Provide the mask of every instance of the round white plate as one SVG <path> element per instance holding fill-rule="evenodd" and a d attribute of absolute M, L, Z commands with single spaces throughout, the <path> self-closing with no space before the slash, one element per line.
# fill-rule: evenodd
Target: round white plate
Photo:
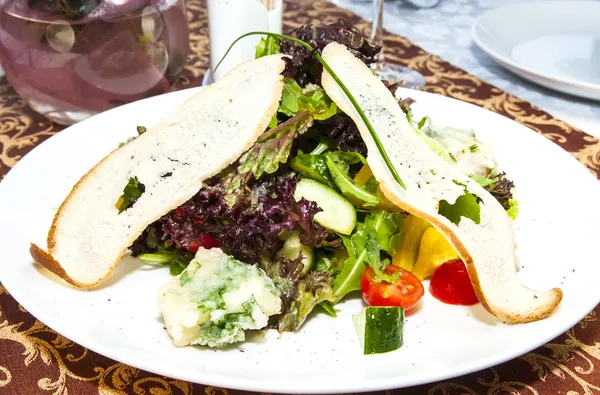
<path fill-rule="evenodd" d="M 600 100 L 600 1 L 538 1 L 531 3 L 525 3 L 506 6 L 489 11 L 480 16 L 473 24 L 472 33 L 475 43 L 485 52 L 503 66 L 522 77 L 554 90 L 586 98 Z"/>
<path fill-rule="evenodd" d="M 157 292 L 170 277 L 167 269 L 147 266 L 127 257 L 111 278 L 98 289 L 87 291 L 74 289 L 33 264 L 28 252 L 30 241 L 43 245 L 53 214 L 73 185 L 87 170 L 124 140 L 135 134 L 137 125 L 151 126 L 167 115 L 193 93 L 195 89 L 164 95 L 123 106 L 85 120 L 55 135 L 22 158 L 0 184 L 0 252 L 0 281 L 22 306 L 44 323 L 73 341 L 118 361 L 159 374 L 194 382 L 245 390 L 295 393 L 352 392 L 403 387 L 445 379 L 482 369 L 516 357 L 556 337 L 574 325 L 599 303 L 600 291 L 597 282 L 600 272 L 597 244 L 600 239 L 600 183 L 570 155 L 545 138 L 506 118 L 471 105 L 444 97 L 416 91 L 401 91 L 402 96 L 410 96 L 418 100 L 414 107 L 416 115 L 431 114 L 435 123 L 475 129 L 483 140 L 493 145 L 499 162 L 517 185 L 521 214 L 516 225 L 516 235 L 523 268 L 519 275 L 525 284 L 533 288 L 563 287 L 565 297 L 560 307 L 549 319 L 524 325 L 505 325 L 497 322 L 479 305 L 472 307 L 449 306 L 437 301 L 427 292 L 419 308 L 406 318 L 404 347 L 388 354 L 363 356 L 350 318 L 364 306 L 362 300 L 356 297 L 342 304 L 337 319 L 319 313 L 310 317 L 299 333 L 278 334 L 270 330 L 265 336 L 251 336 L 248 342 L 222 351 L 197 348 L 175 348 L 164 328 L 157 306 Z"/>

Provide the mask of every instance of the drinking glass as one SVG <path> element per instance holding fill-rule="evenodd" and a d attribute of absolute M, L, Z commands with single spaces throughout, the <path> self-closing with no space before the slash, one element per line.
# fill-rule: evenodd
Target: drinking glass
<path fill-rule="evenodd" d="M 382 37 L 383 33 L 384 0 L 373 0 L 373 12 L 371 38 L 372 41 L 383 47 L 379 55 L 379 60 L 376 65 L 376 72 L 383 80 L 402 81 L 401 86 L 408 88 L 417 89 L 424 87 L 426 83 L 423 76 L 416 71 L 406 67 L 395 64 L 389 63 L 385 61 L 385 48 Z"/>
<path fill-rule="evenodd" d="M 0 9 L 0 61 L 10 83 L 30 107 L 57 123 L 70 124 L 119 105 L 169 91 L 183 70 L 189 47 L 189 33 L 184 0 L 4 0 Z"/>

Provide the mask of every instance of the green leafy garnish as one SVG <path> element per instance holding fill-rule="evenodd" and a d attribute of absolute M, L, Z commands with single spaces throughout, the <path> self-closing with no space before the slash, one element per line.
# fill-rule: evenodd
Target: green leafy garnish
<path fill-rule="evenodd" d="M 255 58 L 260 58 L 266 56 L 280 53 L 280 38 L 270 35 L 262 38 L 256 48 L 255 54 Z"/>
<path fill-rule="evenodd" d="M 360 163 L 366 164 L 365 158 L 357 152 L 349 152 L 337 151 L 324 154 L 327 167 L 336 186 L 346 197 L 350 196 L 356 198 L 366 206 L 374 206 L 380 202 L 380 198 L 374 193 L 368 191 L 367 189 L 357 186 L 349 175 L 349 166 L 353 164 Z"/>
<path fill-rule="evenodd" d="M 329 315 L 335 318 L 337 317 L 337 312 L 341 311 L 337 309 L 335 309 L 334 304 L 330 301 L 325 301 L 319 304 L 319 306 Z"/>
<path fill-rule="evenodd" d="M 503 207 L 507 212 L 511 210 L 509 214 L 511 218 L 516 219 L 518 212 L 518 204 L 513 195 L 514 182 L 507 178 L 505 173 L 501 172 L 495 176 L 490 184 L 483 186 Z"/>
<path fill-rule="evenodd" d="M 390 213 L 382 210 L 378 210 L 368 214 L 363 223 L 357 224 L 356 230 L 350 237 L 340 235 L 348 253 L 348 258 L 344 263 L 343 269 L 335 278 L 332 284 L 334 292 L 340 299 L 350 292 L 360 289 L 360 279 L 367 264 L 372 268 L 378 279 L 385 281 L 392 282 L 396 280 L 400 273 L 391 276 L 384 273 L 384 269 L 389 263 L 389 259 L 381 259 L 381 251 L 391 252 L 392 246 L 389 239 L 397 239 L 396 235 L 402 230 L 402 218 L 401 214 Z"/>
<path fill-rule="evenodd" d="M 213 73 L 215 72 L 236 43 L 240 40 L 251 35 L 258 35 L 271 36 L 292 41 L 304 47 L 314 53 L 315 58 L 321 63 L 323 67 L 329 74 L 340 88 L 345 94 L 361 118 L 368 130 L 376 145 L 378 150 L 381 155 L 384 162 L 390 171 L 394 179 L 402 188 L 407 189 L 394 167 L 389 157 L 369 119 L 366 116 L 364 112 L 360 107 L 352 94 L 345 85 L 318 52 L 309 44 L 299 39 L 286 35 L 268 32 L 256 31 L 244 34 L 237 38 L 230 46 L 222 58 L 214 68 Z"/>
<path fill-rule="evenodd" d="M 323 89 L 317 85 L 313 84 L 307 84 L 306 88 L 301 88 L 293 78 L 285 78 L 281 102 L 278 111 L 290 116 L 294 115 L 300 111 L 307 111 L 311 113 L 315 120 L 324 120 L 329 118 L 337 113 L 337 107 L 325 93 Z"/>
<path fill-rule="evenodd" d="M 464 194 L 458 197 L 453 205 L 445 200 L 441 200 L 439 203 L 438 213 L 443 216 L 456 225 L 459 225 L 462 217 L 469 218 L 477 224 L 480 224 L 480 208 L 477 197 L 465 189 Z"/>
<path fill-rule="evenodd" d="M 275 114 L 271 120 L 268 127 L 270 129 L 272 129 L 276 127 L 278 123 L 277 114 Z"/>
<path fill-rule="evenodd" d="M 139 197 L 141 197 L 145 190 L 144 184 L 140 183 L 136 176 L 130 178 L 127 184 L 124 189 L 123 194 L 118 200 L 115 206 L 118 210 L 119 214 L 131 207 L 137 201 Z"/>
<path fill-rule="evenodd" d="M 507 200 L 510 206 L 508 210 L 506 210 L 508 215 L 515 221 L 519 213 L 518 202 L 516 199 L 511 198 Z"/>
<path fill-rule="evenodd" d="M 290 167 L 295 171 L 305 177 L 310 178 L 328 185 L 330 186 L 334 186 L 329 170 L 327 166 L 325 157 L 323 155 L 305 154 L 294 157 L 289 163 Z"/>
<path fill-rule="evenodd" d="M 469 177 L 478 183 L 480 186 L 485 187 L 486 187 L 496 182 L 496 179 L 494 178 L 481 177 L 476 175 L 470 175 Z"/>
<path fill-rule="evenodd" d="M 137 126 L 137 131 L 138 135 L 140 135 L 146 132 L 147 130 L 147 128 L 143 126 Z"/>
<path fill-rule="evenodd" d="M 156 253 L 140 254 L 138 257 L 144 262 L 150 264 L 159 264 L 169 266 L 170 274 L 174 276 L 181 274 L 185 268 L 189 265 L 194 256 L 192 253 L 187 253 L 185 257 L 180 257 L 178 253 L 174 248 L 169 248 L 163 245 L 163 248 L 159 248 Z M 185 279 L 180 279 L 180 281 L 185 281 Z"/>
<path fill-rule="evenodd" d="M 479 149 L 478 145 L 476 144 L 474 144 L 469 147 L 470 152 L 477 152 Z"/>
<path fill-rule="evenodd" d="M 330 146 L 331 142 L 329 138 L 324 136 L 320 136 L 319 143 L 310 153 L 310 154 L 317 155 L 321 154 L 328 150 Z"/>
<path fill-rule="evenodd" d="M 256 179 L 260 178 L 264 173 L 271 174 L 275 172 L 279 167 L 279 163 L 283 163 L 287 162 L 294 139 L 300 134 L 302 134 L 312 125 L 313 119 L 311 114 L 307 112 L 302 112 L 285 122 L 280 124 L 275 128 L 269 130 L 263 134 L 255 145 L 240 158 L 240 163 L 239 172 L 243 174 L 251 171 Z"/>

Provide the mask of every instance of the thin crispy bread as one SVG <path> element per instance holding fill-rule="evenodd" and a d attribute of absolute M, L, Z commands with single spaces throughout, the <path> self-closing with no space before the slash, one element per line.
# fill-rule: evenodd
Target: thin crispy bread
<path fill-rule="evenodd" d="M 367 128 L 347 97 L 329 74 L 325 72 L 322 79 L 323 87 L 335 103 L 355 121 L 368 148 L 368 162 L 386 197 L 403 209 L 428 221 L 446 237 L 465 263 L 472 283 L 479 300 L 490 313 L 506 322 L 521 323 L 543 319 L 552 314 L 562 300 L 562 291 L 558 288 L 543 292 L 534 291 L 523 286 L 517 279 L 514 235 L 510 219 L 497 200 L 475 182 L 439 157 L 421 140 L 413 130 L 392 94 L 367 66 L 350 53 L 344 46 L 332 42 L 323 51 L 324 58 L 350 91 L 375 129 L 393 164 L 406 186 L 406 191 L 395 181 L 383 160 Z M 463 216 L 457 225 L 438 213 L 439 201 L 445 200 L 452 205 L 464 192 L 465 188 L 480 199 L 481 218 L 479 224 Z"/>
<path fill-rule="evenodd" d="M 188 200 L 201 189 L 203 181 L 211 177 L 239 158 L 243 152 L 251 147 L 276 113 L 283 89 L 283 71 L 285 64 L 281 55 L 273 55 L 239 65 L 220 80 L 206 88 L 188 100 L 171 115 L 134 140 L 112 152 L 82 177 L 62 204 L 55 216 L 47 237 L 48 253 L 32 243 L 30 252 L 34 260 L 73 285 L 83 288 L 95 287 L 110 276 L 127 249 L 149 224 Z M 145 191 L 133 206 L 119 214 L 115 206 L 130 178 L 135 176 L 145 187 Z"/>

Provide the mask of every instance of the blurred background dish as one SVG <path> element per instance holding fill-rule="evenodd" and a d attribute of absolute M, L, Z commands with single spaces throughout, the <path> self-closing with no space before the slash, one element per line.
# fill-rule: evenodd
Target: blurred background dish
<path fill-rule="evenodd" d="M 511 5 L 489 11 L 480 16 L 473 25 L 472 33 L 475 43 L 485 52 L 500 64 L 520 76 L 554 90 L 590 99 L 600 100 L 600 1 L 545 1 Z"/>
<path fill-rule="evenodd" d="M 119 105 L 170 91 L 184 67 L 189 45 L 189 32 L 185 6 L 183 0 L 76 0 L 53 1 L 45 0 L 7 0 L 0 10 L 0 61 L 10 83 L 31 108 L 57 123 L 71 124 Z"/>

